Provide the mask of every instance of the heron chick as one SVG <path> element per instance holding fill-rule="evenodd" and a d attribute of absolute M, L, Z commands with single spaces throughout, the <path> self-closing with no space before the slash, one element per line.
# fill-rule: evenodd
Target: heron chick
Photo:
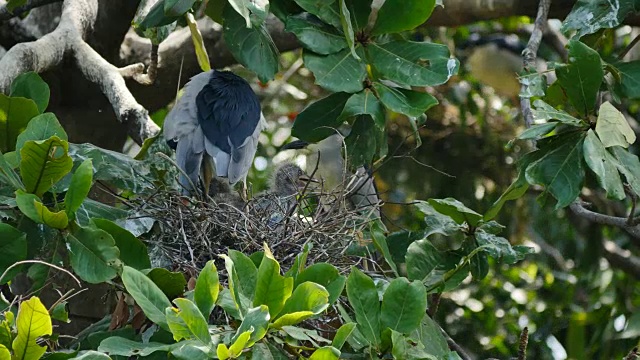
<path fill-rule="evenodd" d="M 259 135 L 265 126 L 265 119 L 258 98 L 246 80 L 229 71 L 212 70 L 193 76 L 185 86 L 184 93 L 166 117 L 164 124 L 164 136 L 166 141 L 176 152 L 176 162 L 184 174 L 180 175 L 179 182 L 182 187 L 183 195 L 193 194 L 198 191 L 191 186 L 198 186 L 202 177 L 202 187 L 207 194 L 209 187 L 212 176 L 225 177 L 231 187 L 240 181 L 244 183 L 256 153 Z"/>

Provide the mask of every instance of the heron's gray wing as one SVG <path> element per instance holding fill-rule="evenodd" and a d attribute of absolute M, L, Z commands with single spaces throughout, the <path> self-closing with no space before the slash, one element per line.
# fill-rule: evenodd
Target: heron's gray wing
<path fill-rule="evenodd" d="M 177 142 L 176 155 L 176 161 L 180 169 L 184 171 L 195 187 L 198 186 L 198 182 L 202 160 L 204 153 L 204 136 L 200 127 L 196 127 L 194 131 L 184 137 Z M 192 186 L 182 172 L 179 178 L 179 182 L 182 187 L 183 194 L 186 195 L 193 192 Z"/>
<path fill-rule="evenodd" d="M 368 212 L 374 206 L 378 205 L 380 201 L 373 177 L 364 167 L 359 167 L 356 171 L 355 175 L 357 180 L 351 183 L 348 190 L 353 193 L 350 196 L 352 202 L 356 209 L 361 209 Z M 380 217 L 380 213 L 379 208 L 376 207 L 373 213 L 378 217 Z"/>
<path fill-rule="evenodd" d="M 231 160 L 229 163 L 227 175 L 228 175 L 229 181 L 232 185 L 240 181 L 245 181 L 248 172 L 253 162 L 257 148 L 261 131 L 266 127 L 266 121 L 262 112 L 260 115 L 260 120 L 253 133 L 240 147 L 231 147 Z"/>
<path fill-rule="evenodd" d="M 164 137 L 166 141 L 173 141 L 178 142 L 187 135 L 192 133 L 198 125 L 196 101 L 197 95 L 207 83 L 210 76 L 211 72 L 205 72 L 194 76 L 190 80 L 185 86 L 183 96 L 179 98 L 173 108 L 167 115 L 164 121 L 163 130 Z"/>

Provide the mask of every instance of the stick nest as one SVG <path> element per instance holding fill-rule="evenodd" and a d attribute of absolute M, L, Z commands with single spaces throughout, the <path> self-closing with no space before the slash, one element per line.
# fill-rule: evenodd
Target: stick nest
<path fill-rule="evenodd" d="M 138 200 L 141 215 L 156 219 L 156 227 L 147 240 L 154 265 L 182 271 L 195 276 L 208 260 L 214 259 L 219 268 L 223 265 L 218 255 L 227 254 L 229 249 L 238 250 L 248 255 L 263 250 L 263 242 L 268 245 L 275 258 L 286 269 L 290 268 L 297 256 L 308 243 L 312 246 L 307 259 L 308 263 L 329 262 L 345 273 L 350 266 L 359 264 L 364 258 L 357 256 L 348 256 L 348 251 L 370 243 L 363 234 L 379 212 L 380 204 L 373 204 L 364 208 L 354 209 L 349 200 L 349 191 L 343 187 L 327 192 L 319 185 L 302 189 L 295 199 L 293 209 L 260 210 L 259 202 L 266 198 L 278 202 L 273 194 L 255 197 L 243 204 L 211 198 L 201 201 L 182 197 L 172 190 L 160 190 L 151 198 Z M 274 212 L 278 215 L 277 225 L 269 220 Z"/>

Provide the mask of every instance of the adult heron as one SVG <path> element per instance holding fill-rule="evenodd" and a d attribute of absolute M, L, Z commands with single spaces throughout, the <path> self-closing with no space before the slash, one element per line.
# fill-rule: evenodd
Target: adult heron
<path fill-rule="evenodd" d="M 212 70 L 193 76 L 185 86 L 184 93 L 166 117 L 164 125 L 164 136 L 169 145 L 176 151 L 176 162 L 184 174 L 180 174 L 179 182 L 182 187 L 183 195 L 194 194 L 199 184 L 199 177 L 202 177 L 202 187 L 206 194 L 213 176 L 225 177 L 231 187 L 241 180 L 246 186 L 246 178 L 253 161 L 257 148 L 259 135 L 266 123 L 258 98 L 245 79 L 229 71 Z"/>

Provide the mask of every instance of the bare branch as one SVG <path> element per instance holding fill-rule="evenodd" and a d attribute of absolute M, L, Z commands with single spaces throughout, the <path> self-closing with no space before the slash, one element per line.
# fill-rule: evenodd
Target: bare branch
<path fill-rule="evenodd" d="M 52 3 L 63 1 L 61 0 L 28 0 L 25 4 L 16 8 L 11 12 L 7 7 L 5 1 L 0 1 L 0 22 L 8 20 L 23 13 L 35 8 Z"/>
<path fill-rule="evenodd" d="M 613 267 L 621 270 L 639 280 L 640 280 L 640 258 L 632 255 L 630 251 L 622 249 L 615 243 L 606 239 L 603 243 L 604 252 L 604 256 L 611 265 Z"/>
<path fill-rule="evenodd" d="M 551 0 L 540 0 L 536 19 L 534 24 L 534 28 L 530 37 L 527 45 L 523 53 L 523 67 L 526 72 L 533 68 L 535 69 L 535 63 L 538 49 L 542 40 L 544 30 L 547 20 Z M 533 123 L 533 116 L 529 97 L 521 97 L 521 110 L 523 115 L 526 128 L 530 128 Z M 527 83 L 523 83 L 522 88 L 522 93 L 527 93 L 529 85 Z"/>
<path fill-rule="evenodd" d="M 570 205 L 570 209 L 577 215 L 590 221 L 598 224 L 614 226 L 618 227 L 625 231 L 632 236 L 632 238 L 637 244 L 640 239 L 640 226 L 636 225 L 629 225 L 626 218 L 611 216 L 594 212 L 585 208 L 581 202 L 575 202 Z"/>

